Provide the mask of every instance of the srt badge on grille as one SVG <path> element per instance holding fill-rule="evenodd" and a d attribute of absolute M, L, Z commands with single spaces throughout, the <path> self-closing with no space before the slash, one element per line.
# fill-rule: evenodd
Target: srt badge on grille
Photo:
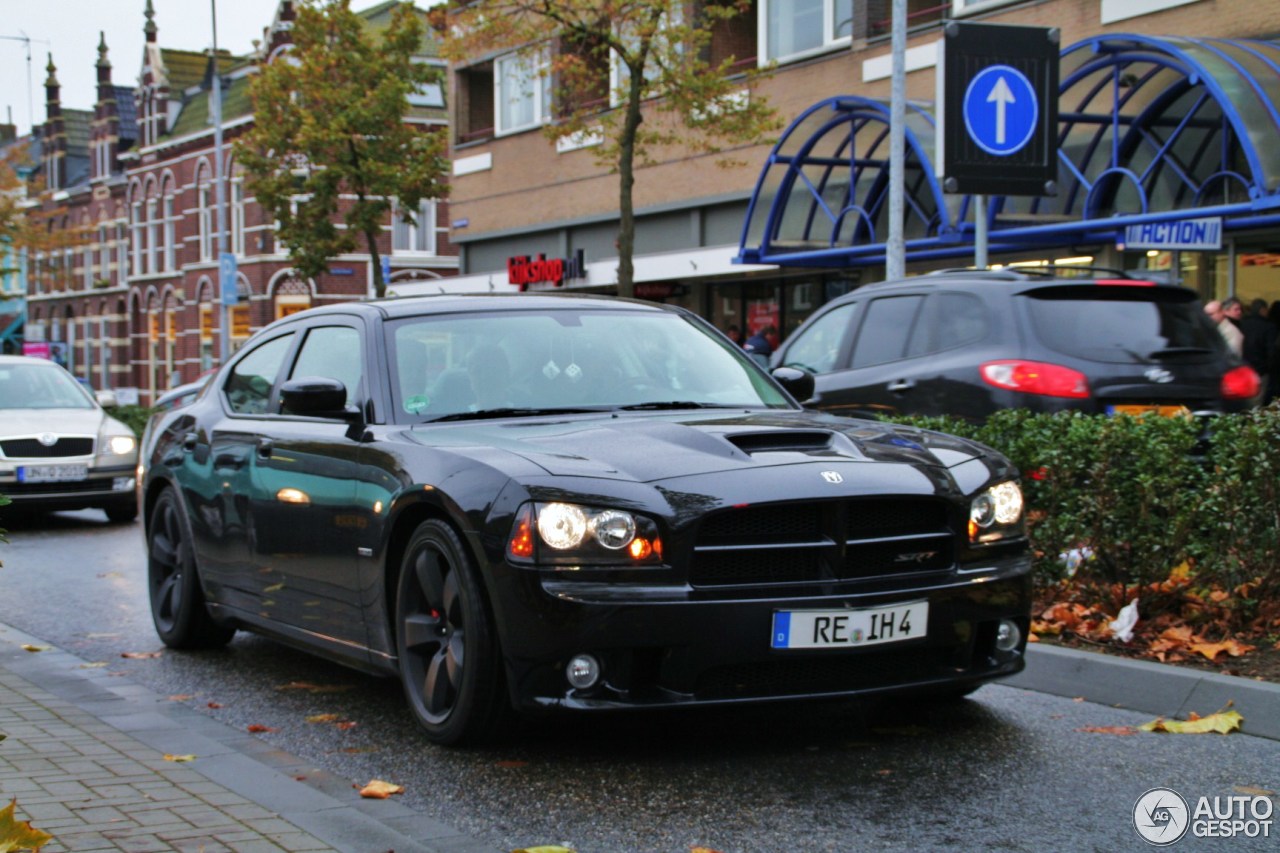
<path fill-rule="evenodd" d="M 894 559 L 893 563 L 911 563 L 922 564 L 937 556 L 939 551 L 926 551 L 924 552 L 915 552 L 899 554 Z"/>
<path fill-rule="evenodd" d="M 823 471 L 821 474 L 822 478 L 827 482 L 831 484 L 838 484 L 843 482 L 843 478 L 841 474 L 835 471 Z"/>
<path fill-rule="evenodd" d="M 39 435 L 38 440 L 40 444 L 46 447 L 51 447 L 57 443 L 58 438 L 55 434 L 49 433 Z"/>

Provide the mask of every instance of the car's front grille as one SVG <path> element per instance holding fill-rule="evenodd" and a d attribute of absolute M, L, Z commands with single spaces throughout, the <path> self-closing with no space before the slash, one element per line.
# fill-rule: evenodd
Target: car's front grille
<path fill-rule="evenodd" d="M 707 517 L 698 532 L 688 574 L 692 586 L 709 586 L 802 583 L 890 576 L 949 569 L 955 562 L 955 533 L 949 525 L 949 507 L 945 500 L 903 497 L 751 506 L 729 509 Z"/>
<path fill-rule="evenodd" d="M 53 458 L 92 455 L 95 440 L 91 437 L 58 437 L 53 445 L 45 445 L 35 438 L 22 438 L 8 439 L 0 441 L 0 450 L 6 458 L 13 459 L 40 458 Z"/>

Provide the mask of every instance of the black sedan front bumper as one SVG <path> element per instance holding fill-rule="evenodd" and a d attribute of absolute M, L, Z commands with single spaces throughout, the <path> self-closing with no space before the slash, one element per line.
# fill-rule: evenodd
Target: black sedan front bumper
<path fill-rule="evenodd" d="M 929 582 L 893 589 L 834 585 L 814 593 L 762 595 L 761 590 L 715 590 L 713 595 L 683 587 L 583 583 L 574 578 L 504 566 L 502 570 L 511 582 L 499 585 L 497 606 L 503 637 L 519 639 L 503 646 L 515 705 L 525 710 L 563 708 L 580 710 L 668 707 L 864 695 L 903 690 L 957 690 L 1022 670 L 1031 603 L 1030 556 L 1009 557 L 972 572 L 945 572 Z M 919 639 L 858 647 L 775 650 L 770 641 L 776 611 L 863 609 L 926 600 L 929 608 L 927 633 Z M 571 657 L 586 654 L 600 662 L 600 682 L 585 690 L 571 687 L 565 671 Z M 995 644 L 1002 619 L 1017 625 L 1021 638 L 1006 652 Z"/>

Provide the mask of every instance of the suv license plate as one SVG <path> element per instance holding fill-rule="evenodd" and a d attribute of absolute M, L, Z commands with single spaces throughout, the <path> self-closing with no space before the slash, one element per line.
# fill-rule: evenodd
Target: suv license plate
<path fill-rule="evenodd" d="M 88 470 L 86 464 L 76 465 L 43 465 L 21 466 L 17 468 L 17 481 L 21 483 L 32 483 L 74 481 L 82 481 L 88 478 Z"/>
<path fill-rule="evenodd" d="M 922 639 L 926 636 L 928 617 L 928 601 L 917 601 L 893 606 L 865 609 L 774 611 L 773 620 L 772 647 L 776 649 L 847 648 Z"/>

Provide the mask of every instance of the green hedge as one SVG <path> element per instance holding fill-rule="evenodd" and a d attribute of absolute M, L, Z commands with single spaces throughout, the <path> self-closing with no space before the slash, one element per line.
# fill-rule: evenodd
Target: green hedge
<path fill-rule="evenodd" d="M 1060 580 L 1068 571 L 1061 555 L 1087 548 L 1093 556 L 1089 564 L 1094 574 L 1112 582 L 1143 585 L 1166 579 L 1174 568 L 1190 559 L 1201 584 L 1219 583 L 1227 591 L 1261 577 L 1260 596 L 1280 588 L 1280 405 L 1241 414 L 1216 417 L 1206 423 L 1182 418 L 1102 416 L 1066 412 L 1040 416 L 1019 409 L 999 412 L 982 425 L 951 418 L 906 418 L 897 421 L 973 438 L 1006 454 L 1022 472 L 1038 578 L 1042 584 Z"/>
<path fill-rule="evenodd" d="M 148 420 L 155 410 L 151 408 L 138 405 L 127 405 L 115 407 L 109 410 L 110 415 L 130 427 L 138 438 L 141 438 Z"/>

